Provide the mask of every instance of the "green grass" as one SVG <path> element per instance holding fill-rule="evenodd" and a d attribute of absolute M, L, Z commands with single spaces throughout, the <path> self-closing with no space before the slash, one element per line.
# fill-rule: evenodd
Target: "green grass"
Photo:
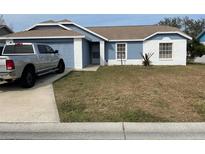
<path fill-rule="evenodd" d="M 143 111 L 139 109 L 134 111 L 130 111 L 122 112 L 121 115 L 121 119 L 122 117 L 121 121 L 136 122 L 167 122 L 170 120 L 166 119 L 165 119 L 161 117 L 155 116 L 147 112 Z"/>
<path fill-rule="evenodd" d="M 61 122 L 96 122 L 100 121 L 105 122 L 117 121 L 144 122 L 173 122 L 205 121 L 205 81 L 204 83 L 205 75 L 205 65 L 190 65 L 186 66 L 153 66 L 149 68 L 146 68 L 142 66 L 108 66 L 100 67 L 97 72 L 72 72 L 65 77 L 54 83 L 54 89 Z"/>
<path fill-rule="evenodd" d="M 205 120 L 205 101 L 201 101 L 203 102 L 198 102 L 193 105 L 193 106 L 196 111 L 203 119 L 204 122 Z"/>

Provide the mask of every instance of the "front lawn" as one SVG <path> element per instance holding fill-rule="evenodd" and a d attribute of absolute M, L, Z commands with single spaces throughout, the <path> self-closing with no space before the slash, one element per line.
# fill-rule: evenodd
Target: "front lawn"
<path fill-rule="evenodd" d="M 109 122 L 111 121 L 116 122 L 120 121 L 143 122 L 188 122 L 205 121 L 205 65 L 190 65 L 186 66 L 153 66 L 147 69 L 142 66 L 110 66 L 100 67 L 97 72 L 73 72 L 62 79 L 54 83 L 54 89 L 61 122 Z"/>

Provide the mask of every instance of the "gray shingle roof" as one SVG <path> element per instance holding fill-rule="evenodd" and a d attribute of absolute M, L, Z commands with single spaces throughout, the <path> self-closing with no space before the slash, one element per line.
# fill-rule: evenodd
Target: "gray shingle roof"
<path fill-rule="evenodd" d="M 79 33 L 74 31 L 67 30 L 53 29 L 45 29 L 43 30 L 39 30 L 23 31 L 14 33 L 3 36 L 6 37 L 55 37 L 59 36 L 57 37 L 66 36 L 64 37 L 69 36 L 83 36 Z"/>
<path fill-rule="evenodd" d="M 181 32 L 178 28 L 167 26 L 150 25 L 147 25 L 143 26 L 113 26 L 95 27 L 86 27 L 90 30 L 104 37 L 109 39 L 110 40 L 118 40 L 135 39 L 143 39 L 157 32 L 167 32 L 176 31 Z"/>
<path fill-rule="evenodd" d="M 72 22 L 72 21 L 67 19 L 63 19 L 63 20 L 56 21 L 59 22 Z"/>
<path fill-rule="evenodd" d="M 52 20 L 49 20 L 41 22 L 42 23 L 53 23 L 66 22 L 72 22 L 72 21 L 67 19 L 63 19 L 63 20 L 56 21 Z"/>
<path fill-rule="evenodd" d="M 41 22 L 42 23 L 57 23 L 53 20 L 49 20 Z"/>

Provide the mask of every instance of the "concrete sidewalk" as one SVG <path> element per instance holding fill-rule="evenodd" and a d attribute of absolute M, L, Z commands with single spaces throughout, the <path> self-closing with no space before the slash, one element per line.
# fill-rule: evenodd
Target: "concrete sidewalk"
<path fill-rule="evenodd" d="M 0 123 L 0 139 L 116 139 L 120 140 L 125 139 L 205 139 L 205 123 L 128 123 L 118 122 L 116 123 Z"/>
<path fill-rule="evenodd" d="M 60 121 L 53 91 L 52 82 L 53 82 L 58 79 L 69 73 L 72 70 L 66 70 L 64 73 L 60 74 L 52 73 L 48 75 L 43 76 L 38 79 L 35 86 L 32 88 L 28 89 L 24 89 L 20 87 L 17 83 L 5 84 L 0 84 L 0 122 L 58 122 Z"/>

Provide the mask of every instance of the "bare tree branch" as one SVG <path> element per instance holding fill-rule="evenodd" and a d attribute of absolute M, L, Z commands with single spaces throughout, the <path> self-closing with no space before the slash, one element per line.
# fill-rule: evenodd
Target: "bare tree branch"
<path fill-rule="evenodd" d="M 6 25 L 6 23 L 3 16 L 4 15 L 0 15 L 0 25 Z"/>

